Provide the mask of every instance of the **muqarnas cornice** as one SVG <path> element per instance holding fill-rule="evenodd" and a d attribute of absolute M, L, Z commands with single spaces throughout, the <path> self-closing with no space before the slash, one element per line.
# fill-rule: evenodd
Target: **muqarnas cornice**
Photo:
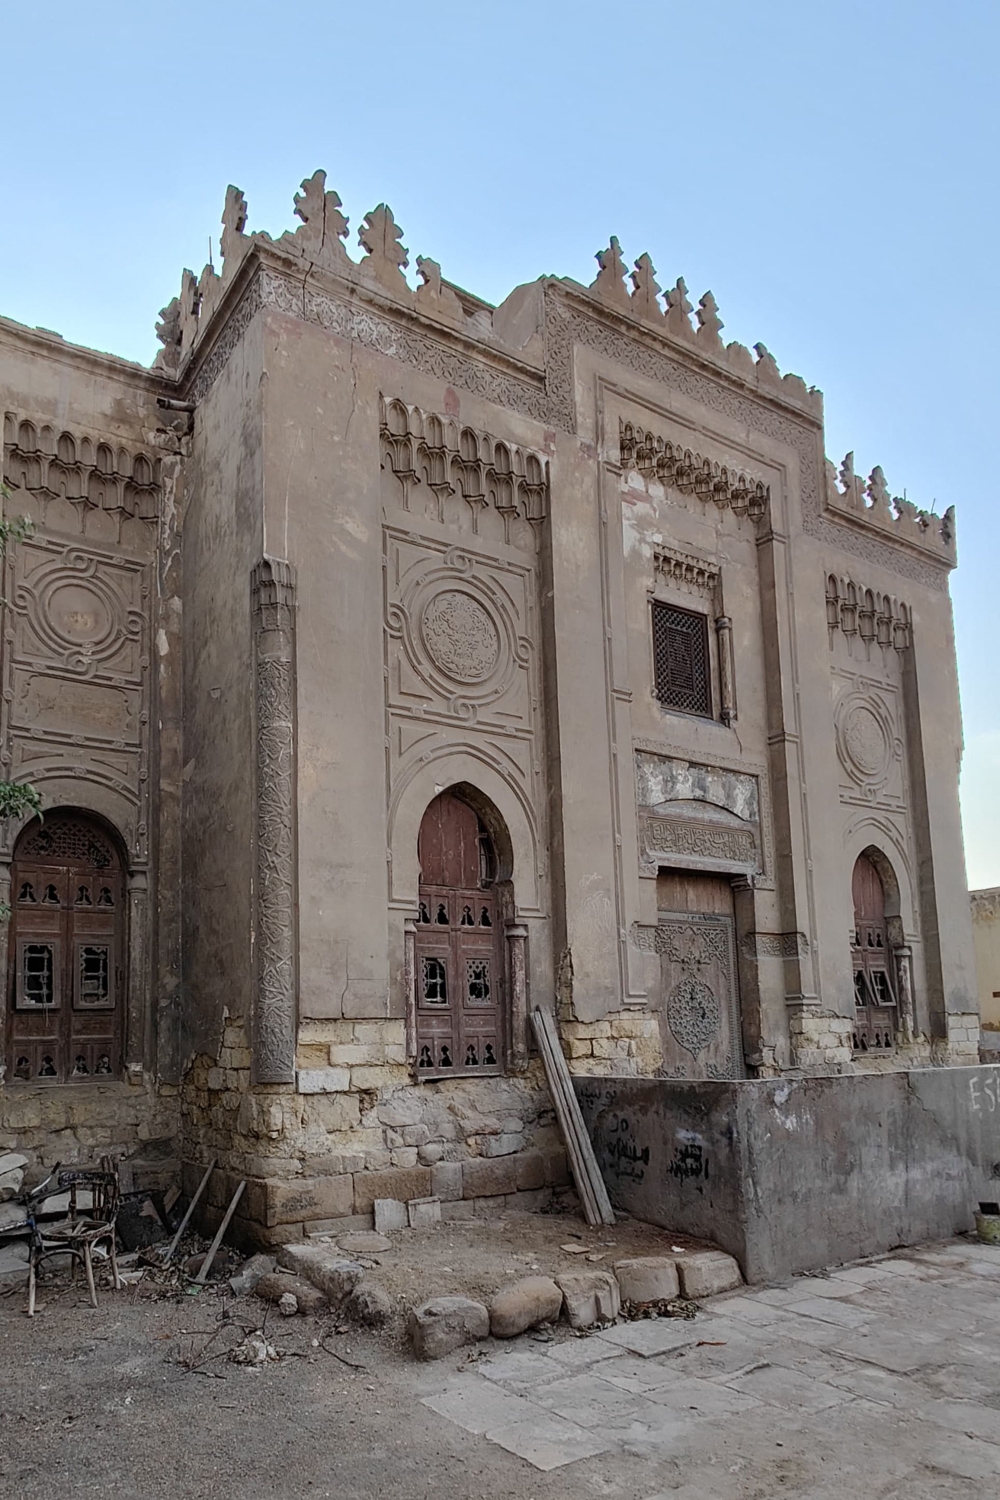
<path fill-rule="evenodd" d="M 949 507 L 942 517 L 919 508 L 904 498 L 891 496 L 881 467 L 875 466 L 866 482 L 854 472 L 854 452 L 846 454 L 838 474 L 834 464 L 827 459 L 825 499 L 827 511 L 853 525 L 930 556 L 950 567 L 957 562 L 954 506 Z"/>
<path fill-rule="evenodd" d="M 383 466 L 390 468 L 402 485 L 406 504 L 410 487 L 421 482 L 440 495 L 460 494 L 475 510 L 492 505 L 505 519 L 521 516 L 537 528 L 548 515 L 549 465 L 540 455 L 451 419 L 380 396 L 380 435 Z"/>
<path fill-rule="evenodd" d="M 720 509 L 730 508 L 737 515 L 747 514 L 756 519 L 766 514 L 770 497 L 769 486 L 740 470 L 729 468 L 671 441 L 634 427 L 632 423 L 620 421 L 620 462 L 623 470 L 633 469 L 667 487 L 676 488 L 681 494 L 693 494 L 705 502 L 713 501 Z"/>
<path fill-rule="evenodd" d="M 155 520 L 160 510 L 159 458 L 74 434 L 19 418 L 14 412 L 4 414 L 4 457 L 3 478 L 7 484 L 48 499 L 64 498 L 80 506 L 119 512 L 145 520 Z"/>

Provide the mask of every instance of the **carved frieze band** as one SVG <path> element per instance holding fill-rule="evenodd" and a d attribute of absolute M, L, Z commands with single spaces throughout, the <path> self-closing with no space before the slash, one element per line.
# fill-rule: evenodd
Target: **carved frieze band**
<path fill-rule="evenodd" d="M 808 956 L 810 949 L 809 941 L 805 934 L 797 932 L 769 933 L 763 932 L 755 932 L 746 935 L 742 941 L 741 946 L 745 955 L 752 958 L 798 958 Z"/>
<path fill-rule="evenodd" d="M 296 1017 L 295 828 L 294 571 L 287 561 L 265 557 L 254 567 L 251 583 L 255 645 L 256 768 L 256 991 L 253 1018 L 253 1081 L 273 1084 L 294 1082 Z"/>
<path fill-rule="evenodd" d="M 830 573 L 826 582 L 827 620 L 832 647 L 835 633 L 839 629 L 848 640 L 856 635 L 864 642 L 902 651 L 912 644 L 910 608 L 894 597 L 863 586 L 847 576 L 839 577 Z"/>
<path fill-rule="evenodd" d="M 61 498 L 110 511 L 118 510 L 145 520 L 155 520 L 160 509 L 159 458 L 101 442 L 19 418 L 15 412 L 4 413 L 4 479 L 7 484 L 47 498 Z"/>
<path fill-rule="evenodd" d="M 623 469 L 632 469 L 684 494 L 693 494 L 705 502 L 712 501 L 721 509 L 730 508 L 737 515 L 748 514 L 755 518 L 765 514 L 770 498 L 770 487 L 740 470 L 721 465 L 679 444 L 634 427 L 632 423 L 620 421 L 620 462 Z"/>
<path fill-rule="evenodd" d="M 573 343 L 587 347 L 644 377 L 650 379 L 793 449 L 798 456 L 804 529 L 830 545 L 939 591 L 947 588 L 947 567 L 927 561 L 855 526 L 825 516 L 826 476 L 820 464 L 815 422 L 799 418 L 748 390 L 741 390 L 631 336 L 607 321 L 596 306 L 572 308 L 558 288 L 546 286 L 544 331 L 546 355 L 545 383 L 518 377 L 484 350 L 482 358 L 471 357 L 442 337 L 433 337 L 403 318 L 394 319 L 366 303 L 341 298 L 270 269 L 258 270 L 193 380 L 190 393 L 197 401 L 211 386 L 260 307 L 273 307 L 396 359 L 491 402 L 567 432 L 576 430 Z"/>
<path fill-rule="evenodd" d="M 380 436 L 383 465 L 389 467 L 407 490 L 414 482 L 426 484 L 440 495 L 459 493 L 474 509 L 490 505 L 507 518 L 519 515 L 537 526 L 548 514 L 548 463 L 540 455 L 445 417 L 380 396 Z"/>

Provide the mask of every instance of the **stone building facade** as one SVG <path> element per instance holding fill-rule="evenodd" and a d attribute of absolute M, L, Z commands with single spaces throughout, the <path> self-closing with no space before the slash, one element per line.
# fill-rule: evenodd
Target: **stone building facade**
<path fill-rule="evenodd" d="M 2 830 L 0 880 L 10 883 L 1 1138 L 51 1160 L 114 1147 L 145 1163 L 220 1161 L 216 1205 L 247 1176 L 240 1223 L 248 1238 L 281 1240 L 370 1212 L 374 1198 L 438 1195 L 456 1215 L 542 1201 L 565 1182 L 565 1165 L 528 1018 L 533 1005 L 555 1007 L 573 1072 L 726 1079 L 837 1073 L 976 1061 L 980 1024 L 957 795 L 961 736 L 948 579 L 955 562 L 954 523 L 891 497 L 879 468 L 866 480 L 825 460 L 821 395 L 757 350 L 726 342 L 711 292 L 693 308 L 681 279 L 662 297 L 648 255 L 629 272 L 613 239 L 591 287 L 551 276 L 518 288 L 496 309 L 444 280 L 436 262 L 418 255 L 414 292 L 399 229 L 385 204 L 364 218 L 354 261 L 340 200 L 317 172 L 295 197 L 296 232 L 248 235 L 243 194 L 227 192 L 219 271 L 187 272 L 157 329 L 163 348 L 151 371 L 0 320 L 7 513 L 30 515 L 34 533 L 10 552 L 4 598 L 0 750 L 6 775 L 31 780 L 45 796 L 45 823 Z"/>

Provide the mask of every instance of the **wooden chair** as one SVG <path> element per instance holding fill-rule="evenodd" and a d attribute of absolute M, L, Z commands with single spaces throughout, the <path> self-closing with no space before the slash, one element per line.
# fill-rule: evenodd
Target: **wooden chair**
<path fill-rule="evenodd" d="M 51 1224 L 34 1220 L 29 1253 L 28 1316 L 34 1316 L 37 1270 L 42 1261 L 53 1255 L 66 1254 L 71 1255 L 74 1272 L 77 1260 L 82 1261 L 86 1272 L 91 1304 L 94 1308 L 98 1306 L 93 1268 L 93 1250 L 106 1241 L 108 1246 L 115 1290 L 121 1288 L 116 1257 L 116 1223 L 119 1201 L 119 1180 L 117 1171 L 110 1166 L 100 1169 L 73 1169 L 59 1173 L 57 1192 L 70 1192 L 68 1217 Z M 77 1195 L 80 1188 L 91 1190 L 92 1199 L 91 1211 L 86 1216 L 78 1214 Z"/>

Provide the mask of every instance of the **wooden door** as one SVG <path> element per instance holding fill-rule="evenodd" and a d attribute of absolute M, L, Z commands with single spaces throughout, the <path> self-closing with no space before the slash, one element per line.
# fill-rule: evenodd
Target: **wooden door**
<path fill-rule="evenodd" d="M 96 824 L 83 816 L 56 813 L 23 835 L 16 848 L 12 871 L 12 910 L 8 978 L 8 1081 L 39 1083 L 104 1081 L 120 1073 L 124 1008 L 123 941 L 123 876 L 114 844 Z"/>
<path fill-rule="evenodd" d="M 494 857 L 489 836 L 473 808 L 451 793 L 443 793 L 430 804 L 422 822 L 418 842 L 420 875 L 416 954 L 416 1051 L 419 1072 L 422 1077 L 494 1074 L 501 1072 L 504 1056 L 504 982 L 501 922 L 496 899 Z"/>
<path fill-rule="evenodd" d="M 852 962 L 855 1008 L 853 1035 L 854 1050 L 860 1052 L 892 1050 L 895 1046 L 896 1030 L 896 999 L 891 979 L 890 951 L 885 911 L 884 889 L 877 868 L 865 854 L 856 860 L 852 876 L 852 892 L 854 908 L 854 928 L 852 932 Z"/>
<path fill-rule="evenodd" d="M 658 912 L 657 943 L 661 964 L 661 1033 L 667 1077 L 726 1079 L 744 1077 L 736 955 L 733 895 L 729 877 L 689 872 L 661 871 L 657 883 Z"/>

